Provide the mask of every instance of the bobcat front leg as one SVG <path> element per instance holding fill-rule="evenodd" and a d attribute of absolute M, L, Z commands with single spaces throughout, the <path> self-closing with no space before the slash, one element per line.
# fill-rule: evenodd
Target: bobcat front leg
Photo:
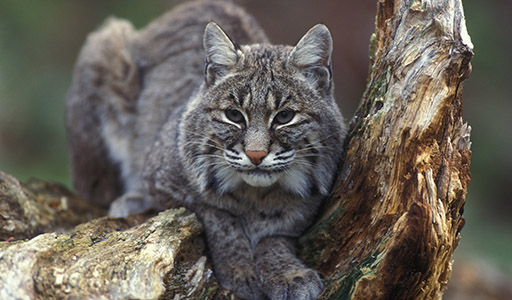
<path fill-rule="evenodd" d="M 213 261 L 215 274 L 222 286 L 232 291 L 237 296 L 244 299 L 258 300 L 265 299 L 263 294 L 260 289 L 260 283 L 255 264 L 252 247 L 239 222 L 238 218 L 227 212 L 211 207 L 203 206 L 195 211 L 204 224 L 209 250 Z"/>
<path fill-rule="evenodd" d="M 321 292 L 323 285 L 321 279 L 315 271 L 307 267 L 296 257 L 294 244 L 291 238 L 279 236 L 270 236 L 259 241 L 254 250 L 257 267 L 262 281 L 262 289 L 271 300 L 311 300 L 316 299 Z"/>

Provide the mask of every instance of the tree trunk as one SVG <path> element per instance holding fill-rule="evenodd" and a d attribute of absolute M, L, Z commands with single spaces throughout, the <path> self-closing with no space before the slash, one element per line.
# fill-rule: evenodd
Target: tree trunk
<path fill-rule="evenodd" d="M 321 272 L 327 281 L 321 299 L 440 299 L 450 276 L 453 252 L 458 244 L 464 221 L 462 215 L 469 179 L 470 142 L 469 138 L 470 128 L 462 119 L 461 84 L 471 71 L 472 45 L 466 30 L 461 1 L 456 0 L 422 1 L 378 1 L 375 34 L 371 37 L 369 78 L 361 104 L 352 120 L 349 137 L 346 143 L 346 158 L 333 193 L 320 221 L 302 240 L 304 247 L 302 257 Z"/>
<path fill-rule="evenodd" d="M 463 80 L 469 75 L 472 46 L 466 30 L 461 0 L 380 0 L 377 5 L 376 31 L 371 40 L 368 84 L 359 108 L 352 120 L 349 135 L 344 146 L 346 157 L 334 189 L 317 224 L 301 239 L 303 259 L 320 272 L 325 280 L 325 288 L 320 299 L 440 299 L 451 273 L 452 255 L 458 243 L 464 222 L 462 214 L 469 179 L 470 127 L 463 123 L 461 95 Z M 183 209 L 166 211 L 154 217 L 142 215 L 119 219 L 105 217 L 82 224 L 64 233 L 34 234 L 78 224 L 101 214 L 54 185 L 39 185 L 39 189 L 33 189 L 0 172 L 0 235 L 6 242 L 0 242 L 0 299 L 231 299 L 230 293 L 217 285 L 207 260 L 199 224 L 194 216 Z M 12 242 L 10 237 L 33 239 Z"/>

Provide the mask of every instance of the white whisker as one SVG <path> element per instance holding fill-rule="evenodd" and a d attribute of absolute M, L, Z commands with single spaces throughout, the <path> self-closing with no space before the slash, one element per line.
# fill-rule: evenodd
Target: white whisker
<path fill-rule="evenodd" d="M 190 141 L 186 143 L 185 142 L 185 146 L 194 145 L 207 146 L 220 150 L 224 150 L 224 149 L 217 145 L 206 142 Z"/>
<path fill-rule="evenodd" d="M 220 158 L 224 159 L 224 156 L 216 154 L 204 154 L 198 153 L 200 154 L 196 154 L 194 157 L 198 158 L 201 157 L 209 157 Z"/>

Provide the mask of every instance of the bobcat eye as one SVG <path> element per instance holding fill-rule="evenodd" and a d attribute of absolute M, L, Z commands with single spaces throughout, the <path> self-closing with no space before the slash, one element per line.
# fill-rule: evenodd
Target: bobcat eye
<path fill-rule="evenodd" d="M 235 123 L 242 123 L 244 122 L 244 118 L 243 114 L 239 111 L 237 110 L 229 109 L 224 111 L 226 118 Z"/>
<path fill-rule="evenodd" d="M 279 112 L 274 118 L 274 122 L 277 124 L 281 125 L 289 123 L 294 117 L 295 116 L 295 112 L 290 110 L 286 110 Z"/>

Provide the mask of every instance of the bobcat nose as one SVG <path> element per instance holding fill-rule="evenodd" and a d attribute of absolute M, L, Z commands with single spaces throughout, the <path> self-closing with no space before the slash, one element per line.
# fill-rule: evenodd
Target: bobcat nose
<path fill-rule="evenodd" d="M 267 155 L 268 154 L 264 151 L 245 151 L 246 154 L 254 165 L 258 165 L 261 163 L 262 159 L 266 157 Z"/>

